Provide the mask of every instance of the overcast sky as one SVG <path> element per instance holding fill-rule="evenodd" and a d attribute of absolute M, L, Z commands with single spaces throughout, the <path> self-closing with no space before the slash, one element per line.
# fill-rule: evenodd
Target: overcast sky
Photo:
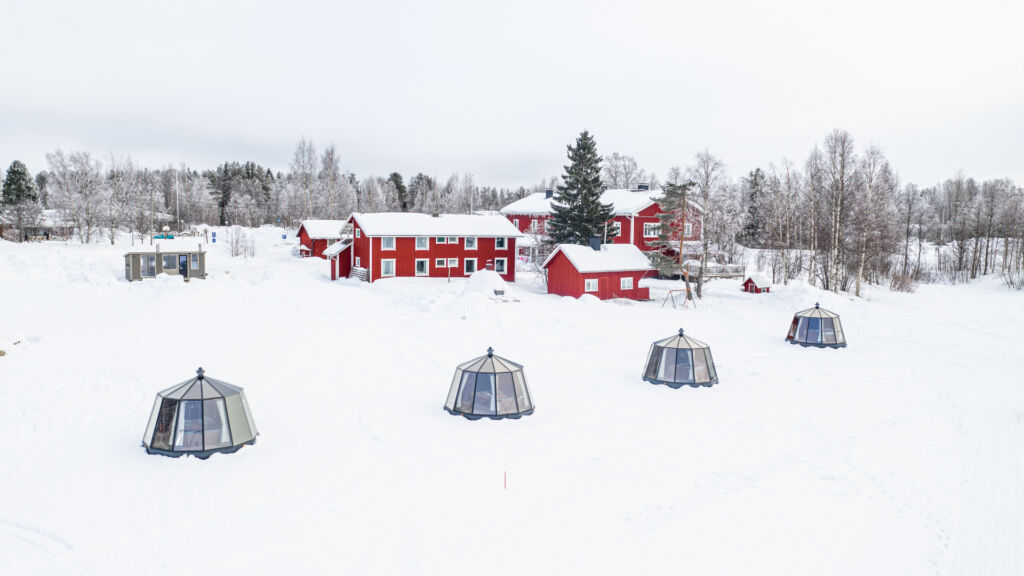
<path fill-rule="evenodd" d="M 33 172 L 45 168 L 46 151 L 85 149 L 102 156 L 127 154 L 151 168 L 182 163 L 204 169 L 229 160 L 252 160 L 280 171 L 287 168 L 295 143 L 305 135 L 319 147 L 335 143 L 345 168 L 359 175 L 424 172 L 442 178 L 453 172 L 472 172 L 480 185 L 524 186 L 561 173 L 567 145 L 585 128 L 595 135 L 600 153 L 632 154 L 643 168 L 663 176 L 671 165 L 685 165 L 704 147 L 724 159 L 733 177 L 787 156 L 801 165 L 811 147 L 835 127 L 848 129 L 860 148 L 873 143 L 884 150 L 904 180 L 928 186 L 961 170 L 979 179 L 1010 177 L 1024 185 L 1024 1 L 830 1 L 576 2 L 540 1 L 194 2 L 57 2 L 0 0 L 0 165 L 23 159 Z"/>

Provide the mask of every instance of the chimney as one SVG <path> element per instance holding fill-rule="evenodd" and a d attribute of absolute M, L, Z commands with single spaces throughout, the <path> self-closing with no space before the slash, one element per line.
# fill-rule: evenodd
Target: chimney
<path fill-rule="evenodd" d="M 547 188 L 545 191 L 545 198 L 552 198 L 553 196 L 554 190 L 551 188 Z"/>
<path fill-rule="evenodd" d="M 638 183 L 637 186 L 637 190 L 640 191 L 649 191 L 650 188 L 649 183 Z"/>
<path fill-rule="evenodd" d="M 601 251 L 601 238 L 596 236 L 592 236 L 589 240 L 589 245 L 593 250 L 597 251 Z"/>

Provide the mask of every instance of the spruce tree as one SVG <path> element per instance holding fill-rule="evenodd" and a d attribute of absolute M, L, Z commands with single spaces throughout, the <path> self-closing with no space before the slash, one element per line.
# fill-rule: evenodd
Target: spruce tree
<path fill-rule="evenodd" d="M 664 184 L 659 202 L 662 212 L 658 214 L 659 222 L 659 232 L 657 240 L 650 243 L 656 250 L 650 253 L 650 257 L 655 268 L 664 276 L 674 276 L 681 273 L 683 262 L 682 240 L 688 209 L 688 195 L 691 189 L 695 184 L 691 182 L 672 182 Z"/>
<path fill-rule="evenodd" d="M 14 160 L 8 169 L 1 188 L 3 209 L 2 213 L 4 220 L 13 225 L 17 231 L 19 240 L 25 237 L 25 227 L 32 224 L 39 212 L 38 197 L 35 181 L 25 164 L 18 160 Z"/>
<path fill-rule="evenodd" d="M 766 188 L 766 175 L 759 167 L 750 172 L 748 177 L 744 179 L 747 196 L 747 210 L 744 225 L 739 235 L 740 243 L 748 247 L 759 247 L 763 244 L 764 232 L 764 223 L 759 209 L 760 199 Z"/>
<path fill-rule="evenodd" d="M 601 158 L 597 153 L 596 142 L 586 129 L 577 139 L 575 146 L 567 146 L 570 164 L 564 167 L 565 172 L 562 176 L 563 184 L 558 186 L 552 206 L 552 215 L 547 224 L 547 230 L 552 242 L 586 245 L 592 236 L 605 238 L 606 226 L 613 216 L 611 204 L 601 204 L 602 187 L 601 176 Z"/>
<path fill-rule="evenodd" d="M 401 174 L 393 171 L 387 179 L 394 184 L 398 202 L 402 211 L 407 212 L 410 207 L 410 203 L 408 195 L 408 191 L 403 181 Z"/>

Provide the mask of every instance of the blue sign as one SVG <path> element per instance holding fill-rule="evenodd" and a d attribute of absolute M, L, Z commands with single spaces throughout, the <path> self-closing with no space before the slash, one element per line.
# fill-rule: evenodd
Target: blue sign
<path fill-rule="evenodd" d="M 212 239 L 212 243 L 215 243 L 216 241 L 216 237 L 213 237 Z"/>
<path fill-rule="evenodd" d="M 212 234 L 213 237 L 216 237 L 216 231 L 213 231 Z"/>
<path fill-rule="evenodd" d="M 286 238 L 286 234 L 282 234 L 282 240 L 285 240 Z"/>

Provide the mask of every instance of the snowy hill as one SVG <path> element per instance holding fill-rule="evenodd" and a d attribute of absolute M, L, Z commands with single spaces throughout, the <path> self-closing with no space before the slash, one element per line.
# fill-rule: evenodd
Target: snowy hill
<path fill-rule="evenodd" d="M 923 286 L 913 295 L 869 289 L 864 300 L 822 292 L 806 284 L 775 285 L 771 294 L 743 294 L 737 281 L 714 281 L 694 310 L 661 309 L 659 298 L 675 283 L 652 281 L 652 302 L 618 303 L 546 295 L 523 273 L 511 299 L 486 298 L 491 283 L 412 278 L 330 282 L 326 261 L 293 257 L 294 239 L 282 242 L 279 229 L 254 230 L 256 258 L 231 258 L 224 244 L 207 245 L 209 279 L 123 281 L 126 245 L 0 244 L 0 481 L 0 574 L 345 573 L 349 574 L 592 573 L 645 574 L 1024 574 L 1021 488 L 1024 484 L 1024 392 L 1014 371 L 1020 360 L 1022 299 L 993 280 L 966 286 Z M 147 455 L 139 445 L 156 392 L 189 378 L 200 365 L 212 376 L 244 388 L 261 436 L 255 445 L 204 460 Z M 487 347 L 524 366 L 537 412 L 516 421 L 468 421 L 441 410 L 457 364 L 485 353 Z M 682 328 L 711 346 L 721 383 L 711 388 L 673 390 L 640 380 L 649 344 Z M 783 342 L 793 314 L 817 302 L 841 315 L 849 346 L 842 350 L 806 349 Z"/>

